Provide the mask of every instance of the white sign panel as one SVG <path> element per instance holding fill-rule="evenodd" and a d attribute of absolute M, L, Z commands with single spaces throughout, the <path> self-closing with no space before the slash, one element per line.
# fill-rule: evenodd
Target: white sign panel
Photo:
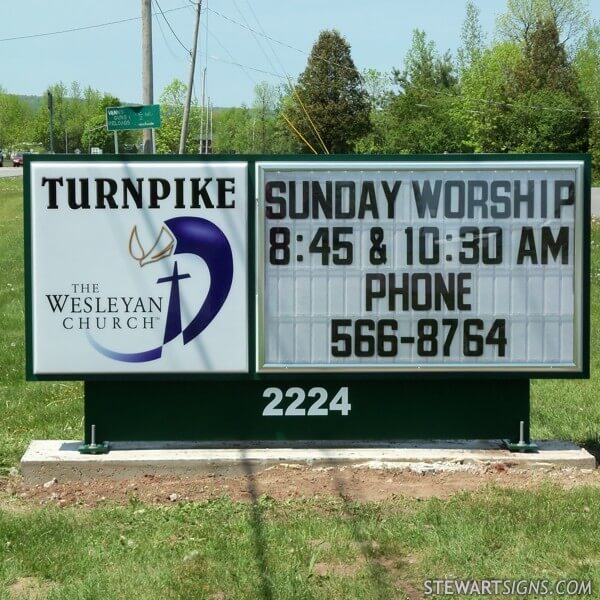
<path fill-rule="evenodd" d="M 573 371 L 581 369 L 583 163 L 578 161 L 412 162 L 257 163 L 258 316 L 257 370 L 440 370 Z"/>
<path fill-rule="evenodd" d="M 33 162 L 30 179 L 32 336 L 34 374 L 116 374 L 248 372 L 247 257 L 247 163 L 206 162 Z"/>

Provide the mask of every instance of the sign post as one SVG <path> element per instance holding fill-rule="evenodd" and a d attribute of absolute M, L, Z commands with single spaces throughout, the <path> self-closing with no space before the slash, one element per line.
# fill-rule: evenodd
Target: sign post
<path fill-rule="evenodd" d="M 529 451 L 529 379 L 589 377 L 590 161 L 586 155 L 444 157 L 329 157 L 264 160 L 260 157 L 134 157 L 125 162 L 117 157 L 66 158 L 35 156 L 26 161 L 27 374 L 30 379 L 85 379 L 85 441 L 95 448 L 109 441 L 230 441 L 456 439 L 508 439 L 516 450 Z"/>

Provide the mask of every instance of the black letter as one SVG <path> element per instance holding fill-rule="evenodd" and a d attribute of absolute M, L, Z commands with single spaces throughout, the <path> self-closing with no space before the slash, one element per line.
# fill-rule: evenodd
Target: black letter
<path fill-rule="evenodd" d="M 495 204 L 499 204 L 503 207 L 503 211 L 497 206 L 491 206 L 491 217 L 495 219 L 507 219 L 510 215 L 510 196 L 506 195 L 502 195 L 498 192 L 502 191 L 510 193 L 511 185 L 509 181 L 493 181 L 491 184 L 491 201 Z"/>
<path fill-rule="evenodd" d="M 514 181 L 514 206 L 513 213 L 516 218 L 520 218 L 520 203 L 525 202 L 527 203 L 527 218 L 533 218 L 534 214 L 534 181 L 530 180 L 527 183 L 527 192 L 523 194 L 521 192 L 521 181 Z"/>
<path fill-rule="evenodd" d="M 555 182 L 554 215 L 555 218 L 560 218 L 561 214 L 561 206 L 573 205 L 575 201 L 575 185 L 573 181 L 560 180 Z M 567 197 L 563 199 L 562 194 L 563 189 L 567 189 Z"/>
<path fill-rule="evenodd" d="M 548 251 L 549 249 L 555 262 L 560 252 L 561 254 L 561 264 L 568 264 L 569 231 L 568 227 L 561 227 L 555 240 L 550 226 L 543 226 L 542 231 L 541 248 L 542 264 L 548 264 Z"/>
<path fill-rule="evenodd" d="M 199 184 L 202 179 L 195 178 L 191 180 L 192 182 L 192 192 L 193 196 L 192 205 L 193 208 L 201 208 L 198 197 L 201 196 L 204 202 L 205 208 L 215 208 L 206 189 L 207 185 L 212 181 L 212 178 L 206 178 L 204 183 L 201 187 Z"/>
<path fill-rule="evenodd" d="M 143 178 L 137 178 L 137 187 L 134 186 L 133 181 L 129 178 L 122 178 L 123 188 L 123 208 L 129 208 L 127 199 L 128 193 L 132 196 L 131 197 L 137 208 L 142 208 L 142 186 Z"/>
<path fill-rule="evenodd" d="M 42 187 L 46 185 L 46 183 L 50 183 L 48 194 L 48 209 L 58 209 L 57 200 L 57 184 L 63 187 L 63 178 L 49 178 L 43 177 L 41 183 Z"/>
<path fill-rule="evenodd" d="M 217 204 L 219 208 L 235 208 L 235 202 L 236 201 L 232 200 L 230 205 L 226 203 L 226 195 L 228 192 L 235 193 L 235 178 L 217 178 L 218 192 L 218 199 Z M 227 187 L 226 185 L 228 182 L 232 184 L 232 187 Z"/>
<path fill-rule="evenodd" d="M 81 208 L 86 209 L 90 209 L 89 200 L 89 179 L 80 179 L 81 196 L 81 200 L 79 204 L 77 202 L 76 179 L 72 178 L 67 178 L 68 202 L 70 208 L 75 209 Z"/>
<path fill-rule="evenodd" d="M 464 181 L 458 180 L 450 180 L 445 182 L 444 191 L 444 216 L 447 218 L 463 218 L 465 214 L 465 186 Z M 452 192 L 453 188 L 456 188 L 458 192 L 458 207 L 456 211 L 453 210 L 452 205 L 453 196 Z"/>
<path fill-rule="evenodd" d="M 360 200 L 358 216 L 359 219 L 364 219 L 366 211 L 370 211 L 373 219 L 378 219 L 379 217 L 378 209 L 374 184 L 372 181 L 364 181 L 362 185 L 362 190 Z"/>
<path fill-rule="evenodd" d="M 423 189 L 419 189 L 419 182 L 415 181 L 412 182 L 416 205 L 419 218 L 424 218 L 426 210 L 428 210 L 431 217 L 435 218 L 437 215 L 440 197 L 442 182 L 441 180 L 435 180 L 434 189 L 432 192 L 431 183 L 428 179 L 423 182 Z"/>
<path fill-rule="evenodd" d="M 480 218 L 487 219 L 488 215 L 487 205 L 488 195 L 488 189 L 487 182 L 483 180 L 468 181 L 468 217 L 474 219 L 475 207 L 481 207 L 481 213 Z M 477 189 L 481 190 L 481 198 L 475 198 L 475 190 Z"/>
<path fill-rule="evenodd" d="M 534 236 L 532 227 L 523 227 L 522 230 L 518 253 L 517 264 L 523 264 L 524 258 L 529 257 L 532 264 L 538 264 L 537 254 Z"/>
<path fill-rule="evenodd" d="M 372 311 L 372 298 L 381 298 L 385 297 L 385 275 L 381 273 L 372 274 L 367 272 L 366 279 L 366 311 Z M 378 289 L 373 289 L 373 282 L 379 282 Z"/>
<path fill-rule="evenodd" d="M 284 197 L 273 195 L 273 190 L 279 191 L 285 194 L 286 188 L 286 184 L 282 181 L 267 182 L 265 188 L 266 216 L 269 219 L 284 219 L 286 216 L 286 201 Z M 295 185 L 294 182 L 290 182 L 290 186 Z M 274 210 L 275 206 L 278 210 Z"/>
<path fill-rule="evenodd" d="M 118 206 L 114 199 L 114 194 L 118 191 L 118 186 L 115 180 L 107 178 L 98 178 L 96 181 L 96 209 L 102 209 L 106 208 L 104 202 L 106 201 L 111 209 L 116 209 Z M 104 184 L 108 182 L 108 191 L 104 192 Z M 83 191 L 83 186 L 82 187 L 82 193 Z M 81 180 L 83 184 L 83 180 Z"/>
<path fill-rule="evenodd" d="M 158 178 L 149 178 L 150 188 L 150 195 L 149 208 L 159 208 L 158 201 L 164 199 L 169 195 L 170 191 L 170 185 L 168 181 L 164 179 Z M 158 193 L 158 184 L 160 184 L 162 189 L 162 193 Z"/>
<path fill-rule="evenodd" d="M 352 181 L 337 181 L 335 184 L 335 218 L 354 218 L 355 214 L 355 183 Z M 343 202 L 343 190 L 348 189 L 348 198 L 349 202 L 348 211 L 344 213 Z"/>
<path fill-rule="evenodd" d="M 390 190 L 389 186 L 387 181 L 382 181 L 382 186 L 385 194 L 388 207 L 388 219 L 392 219 L 395 218 L 395 203 L 397 195 L 401 186 L 402 181 L 396 180 L 392 189 Z"/>

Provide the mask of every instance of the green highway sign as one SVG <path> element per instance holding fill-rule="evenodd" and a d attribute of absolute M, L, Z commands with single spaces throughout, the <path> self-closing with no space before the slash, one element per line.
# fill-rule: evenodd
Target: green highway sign
<path fill-rule="evenodd" d="M 160 128 L 160 105 L 155 104 L 151 105 L 126 106 L 116 107 L 108 107 L 106 110 L 106 122 L 108 131 L 130 130 L 137 129 L 153 129 Z"/>

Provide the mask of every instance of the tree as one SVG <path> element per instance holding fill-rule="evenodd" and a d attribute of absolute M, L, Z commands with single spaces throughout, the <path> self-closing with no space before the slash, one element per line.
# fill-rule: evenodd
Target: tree
<path fill-rule="evenodd" d="M 556 18 L 550 13 L 539 12 L 548 15 L 533 22 L 528 21 L 522 39 L 497 43 L 483 52 L 481 58 L 463 73 L 461 81 L 461 108 L 468 126 L 469 143 L 475 151 L 494 152 L 573 152 L 587 149 L 587 102 L 579 87 L 577 74 L 561 39 Z M 535 3 L 515 0 L 509 3 L 511 8 L 522 7 L 558 6 L 558 2 Z"/>
<path fill-rule="evenodd" d="M 186 84 L 175 78 L 171 83 L 167 85 L 160 96 L 161 114 L 161 127 L 156 130 L 156 153 L 171 153 L 176 155 L 179 151 L 179 147 L 183 117 L 184 105 L 186 100 L 187 88 Z M 190 133 L 186 143 L 186 153 L 197 153 L 199 145 L 198 138 L 193 132 L 199 132 L 199 122 L 200 114 L 198 105 L 194 102 L 191 108 L 189 126 Z"/>
<path fill-rule="evenodd" d="M 389 105 L 393 97 L 393 76 L 389 73 L 381 72 L 375 69 L 371 68 L 363 71 L 362 75 L 364 87 L 367 94 L 370 106 L 370 116 L 371 126 L 369 131 L 355 143 L 355 151 L 362 154 L 385 153 L 385 139 L 390 128 Z"/>
<path fill-rule="evenodd" d="M 511 106 L 515 95 L 513 75 L 521 58 L 521 51 L 518 45 L 512 42 L 502 42 L 485 49 L 477 62 L 471 65 L 462 75 L 459 102 L 459 112 L 465 127 L 465 138 L 468 149 L 475 152 L 506 152 L 513 149 L 513 133 L 511 129 Z"/>
<path fill-rule="evenodd" d="M 60 153 L 67 152 L 71 153 L 78 149 L 85 152 L 92 146 L 98 146 L 103 148 L 107 151 L 112 148 L 112 136 L 110 136 L 110 146 L 103 141 L 109 137 L 100 130 L 106 127 L 105 110 L 108 106 L 119 106 L 121 103 L 119 99 L 109 95 L 104 95 L 89 86 L 83 89 L 78 82 L 71 82 L 69 89 L 64 83 L 60 82 L 49 87 L 53 100 L 53 117 L 54 151 Z M 50 115 L 44 91 L 43 99 L 32 120 L 32 135 L 35 141 L 47 149 L 51 148 L 49 125 Z M 129 132 L 125 132 L 120 135 L 124 142 L 132 143 L 134 135 Z M 121 150 L 125 150 L 125 144 L 121 144 Z"/>
<path fill-rule="evenodd" d="M 538 23 L 549 20 L 554 22 L 559 33 L 560 43 L 564 45 L 570 41 L 575 41 L 580 35 L 589 19 L 589 13 L 586 0 L 507 0 L 507 12 L 498 18 L 498 30 L 505 39 L 529 46 L 531 42 L 531 35 L 536 29 Z"/>
<path fill-rule="evenodd" d="M 529 33 L 529 43 L 523 47 L 522 59 L 517 67 L 515 75 L 515 82 L 518 92 L 547 88 L 557 90 L 576 90 L 578 85 L 576 73 L 568 59 L 564 44 L 560 42 L 558 28 L 556 23 L 551 17 L 537 22 Z"/>
<path fill-rule="evenodd" d="M 392 99 L 389 106 L 390 126 L 385 134 L 384 147 L 385 152 L 416 153 L 447 152 L 458 152 L 463 150 L 463 140 L 465 136 L 457 111 L 458 82 L 449 52 L 440 57 L 433 42 L 428 41 L 423 31 L 414 30 L 412 43 L 405 58 L 405 67 L 403 71 L 395 70 L 394 75 L 399 91 Z"/>
<path fill-rule="evenodd" d="M 484 46 L 484 37 L 479 19 L 480 11 L 475 5 L 472 0 L 467 0 L 465 21 L 462 26 L 461 33 L 462 46 L 458 51 L 458 60 L 459 70 L 462 74 L 469 68 L 476 64 L 481 57 Z"/>
<path fill-rule="evenodd" d="M 104 153 L 114 153 L 114 137 L 113 132 L 109 132 L 106 127 L 106 109 L 112 107 L 117 107 L 122 105 L 121 101 L 117 97 L 110 95 L 105 95 L 95 99 L 95 111 L 87 118 L 81 138 L 82 151 L 89 153 L 92 147 L 97 147 L 102 149 Z M 119 137 L 119 152 L 129 152 L 136 151 L 135 140 L 137 132 L 129 131 L 123 131 L 118 133 Z M 85 93 L 87 95 L 96 97 L 96 93 L 90 90 Z"/>
<path fill-rule="evenodd" d="M 293 147 L 293 142 L 288 131 L 283 129 L 279 117 L 281 94 L 278 88 L 266 82 L 260 82 L 255 86 L 252 107 L 245 106 L 226 109 L 215 115 L 213 148 L 215 152 L 232 154 L 239 153 L 261 153 L 275 154 L 290 151 Z"/>
<path fill-rule="evenodd" d="M 31 141 L 31 135 L 30 126 L 32 111 L 28 104 L 22 101 L 18 96 L 6 93 L 0 87 L 0 148 L 10 148 L 21 149 L 20 143 Z"/>
<path fill-rule="evenodd" d="M 322 32 L 311 50 L 306 68 L 299 77 L 298 82 L 284 106 L 284 113 L 287 118 L 313 148 L 319 152 L 324 152 L 323 144 L 329 153 L 346 153 L 352 151 L 355 141 L 367 133 L 370 127 L 368 98 L 350 53 L 350 45 L 336 30 Z M 301 148 L 308 151 L 309 147 L 303 140 Z"/>
<path fill-rule="evenodd" d="M 450 55 L 447 51 L 443 56 L 439 56 L 434 41 L 428 41 L 424 31 L 417 29 L 413 31 L 412 43 L 405 58 L 405 71 L 394 70 L 394 75 L 396 82 L 404 93 L 420 88 L 425 89 L 429 86 L 441 89 L 451 89 L 458 83 Z"/>
<path fill-rule="evenodd" d="M 218 153 L 232 154 L 241 153 L 248 153 L 252 152 L 253 145 L 252 134 L 252 117 L 250 109 L 245 106 L 239 107 L 229 108 L 222 111 L 215 117 L 214 130 L 213 150 Z"/>
<path fill-rule="evenodd" d="M 529 43 L 524 46 L 522 57 L 517 66 L 514 75 L 515 97 L 513 116 L 515 123 L 513 132 L 515 147 L 518 151 L 535 151 L 568 152 L 583 151 L 587 149 L 589 124 L 587 119 L 588 103 L 580 90 L 576 72 L 567 55 L 564 45 L 560 40 L 557 22 L 552 16 L 537 22 L 529 33 Z"/>
<path fill-rule="evenodd" d="M 67 117 L 67 89 L 64 83 L 59 82 L 49 87 L 47 91 L 52 94 L 53 102 L 53 130 L 54 150 L 58 153 L 65 153 L 65 128 Z M 45 100 L 40 106 L 34 117 L 32 128 L 35 140 L 48 149 L 52 147 L 50 140 L 50 118 L 49 109 Z"/>
<path fill-rule="evenodd" d="M 574 64 L 578 77 L 580 88 L 586 99 L 590 110 L 589 129 L 589 149 L 592 154 L 593 177 L 595 181 L 600 180 L 600 20 L 590 26 L 578 45 L 575 57 Z"/>
<path fill-rule="evenodd" d="M 376 111 L 384 108 L 388 103 L 392 95 L 392 88 L 394 80 L 393 76 L 389 73 L 379 71 L 370 67 L 362 72 L 363 85 L 367 95 L 371 109 Z"/>

